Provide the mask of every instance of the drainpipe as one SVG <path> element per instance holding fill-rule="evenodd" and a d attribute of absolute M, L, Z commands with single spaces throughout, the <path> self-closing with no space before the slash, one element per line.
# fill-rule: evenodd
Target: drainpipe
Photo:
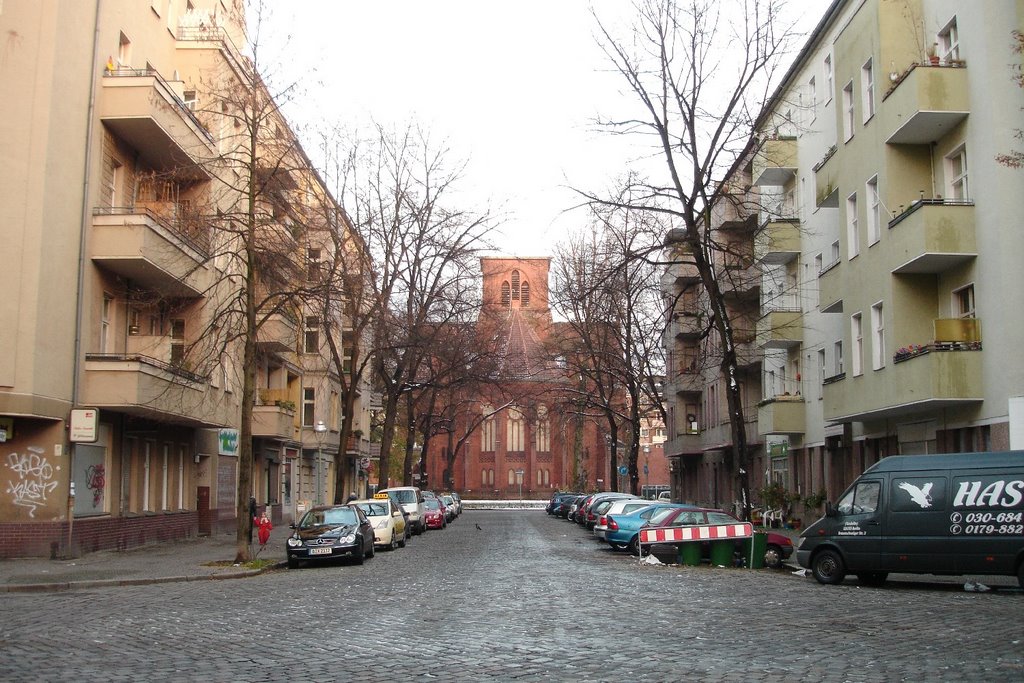
<path fill-rule="evenodd" d="M 100 34 L 100 21 L 102 0 L 96 0 L 96 9 L 94 19 L 94 37 L 91 58 L 89 64 L 89 101 L 87 109 L 86 142 L 83 169 L 82 207 L 79 244 L 76 301 L 75 330 L 71 400 L 73 410 L 79 405 L 80 383 L 80 375 L 82 371 L 83 298 L 86 255 L 85 255 L 87 231 L 90 224 L 89 198 L 90 194 L 90 174 L 93 150 L 94 120 L 96 97 L 96 84 Z M 74 479 L 75 443 L 69 443 L 68 468 L 69 483 L 67 536 L 65 554 L 70 556 L 72 545 L 72 537 L 74 514 Z"/>

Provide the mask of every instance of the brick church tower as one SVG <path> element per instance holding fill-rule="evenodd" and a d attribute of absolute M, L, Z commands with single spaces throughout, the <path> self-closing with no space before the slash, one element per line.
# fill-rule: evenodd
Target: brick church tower
<path fill-rule="evenodd" d="M 453 440 L 432 440 L 426 456 L 429 487 L 455 489 L 467 498 L 547 498 L 555 489 L 608 489 L 609 479 L 607 450 L 597 424 L 578 411 L 572 397 L 579 395 L 579 380 L 569 376 L 555 344 L 568 333 L 565 323 L 553 322 L 549 301 L 549 257 L 511 258 L 482 257 L 482 307 L 477 322 L 477 333 L 499 340 L 498 381 L 491 387 L 480 389 L 480 394 L 458 402 L 471 407 L 457 419 L 457 433 L 466 433 L 468 425 L 474 425 L 472 432 L 456 450 L 449 472 L 447 456 Z"/>

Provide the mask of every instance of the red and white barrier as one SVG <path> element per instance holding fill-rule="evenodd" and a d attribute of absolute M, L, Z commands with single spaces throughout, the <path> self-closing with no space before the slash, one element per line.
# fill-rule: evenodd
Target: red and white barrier
<path fill-rule="evenodd" d="M 753 534 L 753 525 L 748 522 L 740 522 L 735 524 L 719 525 L 704 525 L 673 527 L 655 527 L 641 529 L 639 537 L 640 544 L 673 543 L 730 539 L 751 538 Z"/>

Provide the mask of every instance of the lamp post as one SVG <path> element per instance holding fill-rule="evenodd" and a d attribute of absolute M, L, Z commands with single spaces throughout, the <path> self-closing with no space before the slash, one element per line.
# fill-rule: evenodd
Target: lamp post
<path fill-rule="evenodd" d="M 649 474 L 649 463 L 650 445 L 645 445 L 643 451 L 644 449 L 644 463 L 645 487 L 649 496 L 650 493 Z"/>
<path fill-rule="evenodd" d="M 315 423 L 314 430 L 317 441 L 317 449 L 315 466 L 316 470 L 315 474 L 317 491 L 316 492 L 316 504 L 319 505 L 322 503 L 322 474 L 321 455 L 323 443 L 326 433 L 327 427 L 323 421 L 321 419 Z"/>

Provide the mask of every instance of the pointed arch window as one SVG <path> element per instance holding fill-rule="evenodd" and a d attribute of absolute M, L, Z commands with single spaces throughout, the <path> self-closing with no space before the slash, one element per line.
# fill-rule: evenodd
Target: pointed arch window
<path fill-rule="evenodd" d="M 537 409 L 537 418 L 534 436 L 536 453 L 545 453 L 550 451 L 550 423 L 548 411 L 545 405 L 540 405 Z"/>
<path fill-rule="evenodd" d="M 511 305 L 511 288 L 509 282 L 503 281 L 501 288 L 501 301 L 503 306 L 510 307 Z"/>
<path fill-rule="evenodd" d="M 492 452 L 495 450 L 496 434 L 496 422 L 493 415 L 489 415 L 483 422 L 481 426 L 481 452 Z M 493 410 L 488 404 L 481 407 L 483 414 L 490 414 Z"/>
<path fill-rule="evenodd" d="M 511 276 L 512 280 L 511 287 L 511 295 L 513 300 L 520 300 L 520 272 L 517 270 L 513 270 Z"/>
<path fill-rule="evenodd" d="M 521 288 L 521 295 L 520 299 L 521 303 L 521 307 L 525 308 L 529 307 L 530 303 L 530 286 L 528 281 L 522 283 Z"/>
<path fill-rule="evenodd" d="M 521 452 L 525 450 L 524 437 L 524 421 L 522 412 L 516 408 L 509 408 L 507 415 L 507 452 Z"/>

